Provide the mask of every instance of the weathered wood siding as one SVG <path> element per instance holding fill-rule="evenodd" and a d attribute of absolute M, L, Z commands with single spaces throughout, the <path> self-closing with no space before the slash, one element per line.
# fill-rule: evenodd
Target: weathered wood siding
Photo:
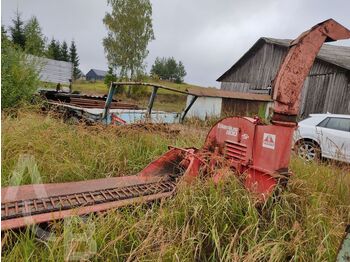
<path fill-rule="evenodd" d="M 225 90 L 247 92 L 251 89 L 267 89 L 267 87 L 271 86 L 271 83 L 278 70 L 278 66 L 273 65 L 280 65 L 286 53 L 285 49 L 281 47 L 270 44 L 264 44 L 264 45 L 253 54 L 253 52 L 247 59 L 243 60 L 240 64 L 236 66 L 236 70 L 235 70 L 223 80 L 221 88 Z"/>
<path fill-rule="evenodd" d="M 350 72 L 321 60 L 316 59 L 308 77 L 305 82 L 301 97 L 300 117 L 305 118 L 311 113 L 322 113 L 329 112 L 333 113 L 350 114 Z M 248 57 L 240 62 L 233 71 L 222 80 L 221 89 L 226 90 L 245 92 L 266 92 L 266 90 L 271 84 L 283 59 L 287 52 L 287 48 L 267 43 L 264 43 L 258 50 L 254 50 Z"/>
<path fill-rule="evenodd" d="M 344 73 L 333 73 L 329 74 L 311 75 L 305 80 L 301 101 L 301 107 L 300 114 L 301 118 L 305 118 L 311 113 L 327 113 L 325 112 L 344 114 L 350 114 L 350 90 L 349 77 Z"/>

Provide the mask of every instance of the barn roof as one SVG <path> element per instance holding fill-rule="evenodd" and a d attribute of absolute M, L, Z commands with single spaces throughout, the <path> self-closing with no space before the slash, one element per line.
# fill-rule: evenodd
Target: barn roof
<path fill-rule="evenodd" d="M 89 70 L 92 71 L 98 76 L 104 77 L 107 73 L 107 71 L 105 71 L 97 69 L 93 69 Z"/>
<path fill-rule="evenodd" d="M 333 64 L 337 66 L 345 69 L 350 70 L 350 47 L 346 46 L 339 46 L 327 44 L 323 44 L 323 45 L 318 54 L 317 59 Z M 221 76 L 216 81 L 221 81 L 229 74 L 242 62 L 246 59 L 257 50 L 264 44 L 266 43 L 288 48 L 292 40 L 290 39 L 281 39 L 262 37 L 234 64 L 234 65 Z"/>
<path fill-rule="evenodd" d="M 225 98 L 229 98 L 245 100 L 260 101 L 272 101 L 271 96 L 266 94 L 256 94 L 252 93 L 236 92 L 224 90 L 213 88 L 192 87 L 187 89 L 188 93 L 195 96 L 202 97 L 210 97 Z"/>

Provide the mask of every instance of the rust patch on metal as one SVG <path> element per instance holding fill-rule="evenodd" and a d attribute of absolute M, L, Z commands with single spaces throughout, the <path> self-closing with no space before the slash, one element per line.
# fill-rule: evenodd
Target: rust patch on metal
<path fill-rule="evenodd" d="M 299 108 L 301 89 L 306 78 L 323 43 L 327 41 L 332 41 L 350 38 L 350 32 L 349 30 L 332 19 L 330 19 L 318 24 L 309 30 L 301 34 L 297 39 L 292 42 L 291 47 L 288 53 L 280 67 L 273 82 L 273 88 L 274 92 L 273 99 L 275 100 L 274 105 L 274 112 L 280 115 L 298 115 Z M 274 119 L 277 116 L 273 116 Z"/>

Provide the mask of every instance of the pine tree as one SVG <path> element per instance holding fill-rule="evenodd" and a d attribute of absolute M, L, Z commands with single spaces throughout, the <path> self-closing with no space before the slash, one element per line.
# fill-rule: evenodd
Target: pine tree
<path fill-rule="evenodd" d="M 178 83 L 182 83 L 184 80 L 184 78 L 186 75 L 187 74 L 184 66 L 182 62 L 180 61 L 179 61 L 176 72 L 175 82 Z"/>
<path fill-rule="evenodd" d="M 8 41 L 8 38 L 7 31 L 3 25 L 1 25 L 1 41 Z"/>
<path fill-rule="evenodd" d="M 66 41 L 63 41 L 63 42 L 60 48 L 60 54 L 61 58 L 60 56 L 61 59 L 60 60 L 68 62 L 70 61 L 70 58 L 68 49 L 68 45 L 67 45 Z"/>
<path fill-rule="evenodd" d="M 44 52 L 45 46 L 45 38 L 43 34 L 42 35 L 42 30 L 36 17 L 34 15 L 26 24 L 24 29 L 25 39 L 26 39 L 25 44 L 25 50 L 27 53 L 39 56 L 42 56 Z"/>
<path fill-rule="evenodd" d="M 25 49 L 25 44 L 26 40 L 24 32 L 24 23 L 22 19 L 21 20 L 21 15 L 18 10 L 17 10 L 15 19 L 12 19 L 13 26 L 10 27 L 10 29 L 12 40 L 13 43 L 19 46 L 23 49 Z"/>
<path fill-rule="evenodd" d="M 171 81 L 175 81 L 177 68 L 177 64 L 176 60 L 172 57 L 169 57 L 166 63 L 167 79 Z"/>
<path fill-rule="evenodd" d="M 60 49 L 60 45 L 59 41 L 56 41 L 53 37 L 49 45 L 47 50 L 46 55 L 48 58 L 56 60 L 60 60 L 61 58 Z"/>
<path fill-rule="evenodd" d="M 74 41 L 72 41 L 71 44 L 69 51 L 70 51 L 69 55 L 70 57 L 70 62 L 72 62 L 73 66 L 73 78 L 74 80 L 78 79 L 80 75 L 80 71 L 78 67 L 79 67 L 79 58 L 77 53 L 77 49 Z"/>

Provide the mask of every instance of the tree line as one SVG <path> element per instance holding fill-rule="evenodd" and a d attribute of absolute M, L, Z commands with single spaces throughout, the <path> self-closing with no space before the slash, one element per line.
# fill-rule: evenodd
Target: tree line
<path fill-rule="evenodd" d="M 154 78 L 158 78 L 158 77 L 163 80 L 165 80 L 172 81 L 178 83 L 182 83 L 184 80 L 185 75 L 186 77 L 186 71 L 184 66 L 182 62 L 181 61 L 177 62 L 173 57 L 167 58 L 164 57 L 162 58 L 157 57 L 152 67 L 150 72 L 152 77 Z"/>
<path fill-rule="evenodd" d="M 45 57 L 56 60 L 70 62 L 73 64 L 73 78 L 76 79 L 80 77 L 79 62 L 79 58 L 76 45 L 74 40 L 72 40 L 69 48 L 66 41 L 61 42 L 53 38 L 48 44 L 47 37 L 42 33 L 42 29 L 37 18 L 33 15 L 27 22 L 23 21 L 21 14 L 17 11 L 14 18 L 11 20 L 12 24 L 8 27 L 8 31 L 2 24 L 1 30 L 3 39 L 10 40 L 16 48 L 19 48 L 26 53 L 29 54 L 41 57 Z"/>

